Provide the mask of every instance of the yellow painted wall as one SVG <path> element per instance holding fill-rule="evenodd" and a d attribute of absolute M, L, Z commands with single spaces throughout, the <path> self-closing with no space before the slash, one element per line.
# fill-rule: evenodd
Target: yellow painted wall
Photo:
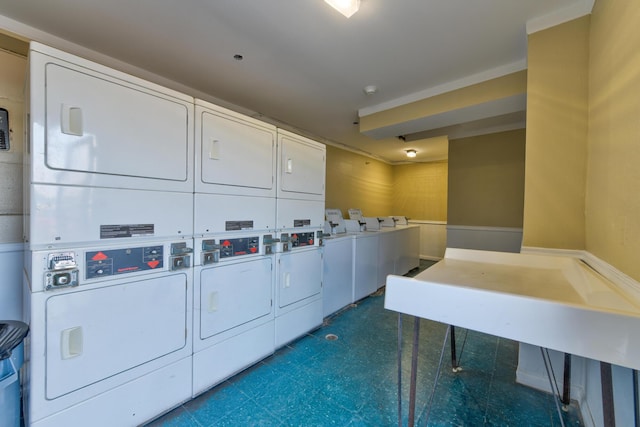
<path fill-rule="evenodd" d="M 586 249 L 636 280 L 640 280 L 640 151 L 640 2 L 636 0 L 597 0 L 593 10 L 591 21 L 589 69 L 589 126 L 586 192 Z"/>
<path fill-rule="evenodd" d="M 449 141 L 448 202 L 448 224 L 455 225 L 522 228 L 524 190 L 525 142 L 525 129 L 516 130 Z"/>
<path fill-rule="evenodd" d="M 341 209 L 344 217 L 348 218 L 348 208 L 360 208 L 365 216 L 384 216 L 395 215 L 391 208 L 393 185 L 393 170 L 392 166 L 352 152 L 327 145 L 326 196 L 324 205 L 328 208 L 336 208 Z"/>
<path fill-rule="evenodd" d="M 588 57 L 589 16 L 529 35 L 528 57 L 527 127 L 523 246 L 571 249 L 585 249 L 585 202 L 588 111 Z"/>
<path fill-rule="evenodd" d="M 404 122 L 487 102 L 520 94 L 524 94 L 527 89 L 527 71 L 523 70 L 466 87 L 400 106 L 366 116 L 360 118 L 360 131 L 364 132 L 382 127 Z"/>
<path fill-rule="evenodd" d="M 393 166 L 394 175 L 393 196 L 393 215 L 403 215 L 415 220 L 447 221 L 447 208 L 448 164 L 447 160 L 438 162 L 417 163 Z"/>

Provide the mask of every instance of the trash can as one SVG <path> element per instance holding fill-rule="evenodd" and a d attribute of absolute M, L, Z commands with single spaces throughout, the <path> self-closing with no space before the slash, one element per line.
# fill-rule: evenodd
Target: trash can
<path fill-rule="evenodd" d="M 23 341 L 29 330 L 28 326 L 24 323 L 16 321 L 0 321 L 0 415 L 0 427 L 20 427 L 21 419 L 21 393 L 19 372 L 24 360 Z"/>

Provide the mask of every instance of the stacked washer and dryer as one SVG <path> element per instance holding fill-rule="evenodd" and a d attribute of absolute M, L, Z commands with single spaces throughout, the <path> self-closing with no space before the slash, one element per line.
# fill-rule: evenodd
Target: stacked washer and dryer
<path fill-rule="evenodd" d="M 277 131 L 275 127 L 200 100 L 196 100 L 196 138 L 195 229 L 194 346 L 194 396 L 207 389 L 256 361 L 274 352 L 275 347 L 274 336 L 275 237 L 276 231 L 276 150 Z"/>
<path fill-rule="evenodd" d="M 192 313 L 192 280 L 191 255 L 193 227 L 193 98 L 35 43 L 30 50 L 27 103 L 30 116 L 25 161 L 25 313 L 32 332 L 25 343 L 27 353 L 24 380 L 26 425 L 45 426 L 76 425 L 136 425 L 191 397 Z"/>
<path fill-rule="evenodd" d="M 278 174 L 276 219 L 278 240 L 276 258 L 277 269 L 276 273 L 275 340 L 276 347 L 280 347 L 309 331 L 321 325 L 323 320 L 322 303 L 322 252 L 324 217 L 326 154 L 326 147 L 314 141 L 286 131 L 278 130 Z"/>
<path fill-rule="evenodd" d="M 322 324 L 322 236 L 326 150 L 324 145 L 239 114 L 34 42 L 30 51 L 27 93 L 29 123 L 25 161 L 25 319 L 32 331 L 25 341 L 26 357 L 24 368 L 25 417 L 27 425 L 46 426 L 73 425 L 138 425 L 173 408 L 268 355 L 281 346 Z"/>

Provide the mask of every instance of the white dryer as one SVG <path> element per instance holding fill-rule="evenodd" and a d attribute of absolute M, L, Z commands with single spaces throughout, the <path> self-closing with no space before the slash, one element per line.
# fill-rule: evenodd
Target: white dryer
<path fill-rule="evenodd" d="M 45 250 L 33 252 L 27 263 L 25 276 L 30 334 L 25 341 L 30 354 L 25 364 L 25 425 L 42 426 L 79 425 L 105 426 L 120 425 L 138 425 L 178 405 L 191 397 L 192 311 L 192 275 L 190 251 L 192 240 L 152 241 L 119 246 L 108 245 L 79 249 Z"/>
<path fill-rule="evenodd" d="M 275 328 L 275 347 L 279 348 L 321 325 L 323 320 L 322 299 L 322 263 L 323 249 L 320 245 L 322 231 L 315 231 L 307 229 L 290 233 L 281 231 L 276 255 Z"/>
<path fill-rule="evenodd" d="M 253 196 L 274 198 L 276 194 L 276 127 L 269 124 L 198 99 L 195 99 L 196 129 L 195 193 Z"/>
<path fill-rule="evenodd" d="M 309 200 L 322 202 L 321 216 L 324 212 L 325 186 L 326 160 L 326 149 L 325 145 L 312 140 L 278 128 L 278 179 L 277 198 L 282 199 Z"/>
<path fill-rule="evenodd" d="M 38 43 L 32 43 L 29 54 L 29 72 L 27 90 L 29 144 L 25 154 L 26 171 L 25 198 L 28 202 L 25 217 L 25 231 L 29 244 L 34 248 L 50 246 L 73 247 L 82 243 L 115 241 L 122 237 L 157 239 L 192 235 L 192 226 L 180 221 L 171 224 L 171 217 L 192 218 L 193 166 L 193 98 Z"/>
<path fill-rule="evenodd" d="M 194 308 L 193 396 L 197 395 L 274 352 L 274 302 L 275 259 L 272 248 L 273 235 L 249 230 L 243 232 L 215 233 L 196 239 L 196 254 Z"/>

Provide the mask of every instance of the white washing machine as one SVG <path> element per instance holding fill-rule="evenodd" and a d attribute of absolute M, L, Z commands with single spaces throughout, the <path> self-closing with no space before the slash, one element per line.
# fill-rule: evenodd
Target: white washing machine
<path fill-rule="evenodd" d="M 357 233 L 354 238 L 353 252 L 354 268 L 353 303 L 375 292 L 378 288 L 378 256 L 379 236 L 379 232 L 368 232 L 367 231 Z"/>
<path fill-rule="evenodd" d="M 326 317 L 349 305 L 353 300 L 354 259 L 353 257 L 354 235 L 346 231 L 346 224 L 340 209 L 325 209 L 324 244 L 323 271 L 323 316 Z"/>
<path fill-rule="evenodd" d="M 24 383 L 26 425 L 41 426 L 82 425 L 102 426 L 123 425 L 138 425 L 176 406 L 191 397 L 192 311 L 191 239 L 175 241 L 153 241 L 72 249 L 33 251 L 25 270 L 28 300 L 27 319 L 30 325 L 30 334 L 25 341 L 28 352 Z"/>
<path fill-rule="evenodd" d="M 320 245 L 322 240 L 322 231 L 306 228 L 299 230 L 288 230 L 281 232 L 279 236 L 278 251 L 276 255 L 275 330 L 275 347 L 279 348 L 321 325 L 323 320 L 322 297 L 322 263 L 323 249 Z"/>
<path fill-rule="evenodd" d="M 355 236 L 345 233 L 328 236 L 324 240 L 323 277 L 323 316 L 326 317 L 353 303 L 354 265 L 353 251 Z"/>
<path fill-rule="evenodd" d="M 274 352 L 274 306 L 275 256 L 272 249 L 273 235 L 250 231 L 213 234 L 196 239 L 196 265 L 195 269 L 194 316 L 193 395 L 199 394 Z"/>
<path fill-rule="evenodd" d="M 396 274 L 396 261 L 400 253 L 399 242 L 395 228 L 388 228 L 384 227 L 378 233 L 378 253 L 376 290 L 386 285 L 386 279 L 388 275 Z"/>
<path fill-rule="evenodd" d="M 398 256 L 396 261 L 395 272 L 396 275 L 403 275 L 415 268 L 419 268 L 420 256 L 420 227 L 416 225 L 410 225 L 397 225 L 395 229 L 397 234 Z"/>
<path fill-rule="evenodd" d="M 322 303 L 323 221 L 323 201 L 277 199 L 277 222 L 279 226 L 277 237 L 276 270 L 276 292 L 275 331 L 276 349 L 288 343 L 321 325 L 323 318 Z"/>

